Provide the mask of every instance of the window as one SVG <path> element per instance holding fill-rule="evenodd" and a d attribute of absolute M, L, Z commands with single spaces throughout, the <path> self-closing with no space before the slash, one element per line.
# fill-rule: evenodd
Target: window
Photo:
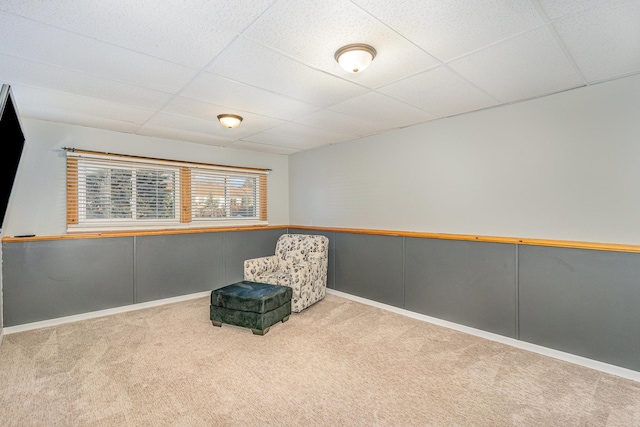
<path fill-rule="evenodd" d="M 148 165 L 131 165 L 119 162 L 107 162 L 88 159 L 78 160 L 78 198 L 78 212 L 79 222 L 98 224 L 112 222 L 150 221 L 159 220 L 164 221 L 179 220 L 177 214 L 180 201 L 176 198 L 177 194 L 176 188 L 179 183 L 179 169 L 173 168 L 153 168 Z"/>
<path fill-rule="evenodd" d="M 67 154 L 67 222 L 69 231 L 83 231 L 121 229 L 185 228 L 192 227 L 254 225 L 267 223 L 266 184 L 267 170 L 210 165 L 95 153 L 68 149 Z"/>
<path fill-rule="evenodd" d="M 257 218 L 257 212 L 259 189 L 258 181 L 255 176 L 222 174 L 204 170 L 192 171 L 192 215 L 194 220 L 228 218 Z"/>

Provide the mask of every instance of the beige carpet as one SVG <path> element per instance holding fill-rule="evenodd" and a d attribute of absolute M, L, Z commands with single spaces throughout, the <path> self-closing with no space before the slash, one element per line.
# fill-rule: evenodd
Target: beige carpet
<path fill-rule="evenodd" d="M 204 298 L 6 336 L 0 350 L 0 426 L 329 426 L 640 426 L 640 383 L 628 380 L 443 328 L 328 294 L 324 300 L 287 321 L 273 326 L 266 336 L 255 336 L 248 330 L 232 326 L 212 327 L 208 317 L 208 298 Z"/>

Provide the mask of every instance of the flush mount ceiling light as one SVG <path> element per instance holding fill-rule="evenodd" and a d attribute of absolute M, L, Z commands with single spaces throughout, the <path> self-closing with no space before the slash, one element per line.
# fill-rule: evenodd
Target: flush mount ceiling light
<path fill-rule="evenodd" d="M 334 56 L 336 60 L 345 71 L 352 73 L 358 73 L 368 67 L 375 57 L 377 52 L 373 47 L 365 44 L 351 44 L 342 47 L 336 51 L 335 56 Z"/>
<path fill-rule="evenodd" d="M 228 128 L 234 128 L 238 126 L 242 121 L 244 119 L 240 116 L 231 114 L 222 114 L 217 116 L 218 119 L 222 125 Z"/>

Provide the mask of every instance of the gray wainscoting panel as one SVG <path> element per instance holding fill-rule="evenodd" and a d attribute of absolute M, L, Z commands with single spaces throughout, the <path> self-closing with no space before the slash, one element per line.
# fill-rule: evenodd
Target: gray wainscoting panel
<path fill-rule="evenodd" d="M 136 302 L 143 302 L 211 290 L 223 286 L 223 233 L 197 233 L 189 234 L 146 236 L 136 237 L 136 279 L 135 286 Z"/>
<path fill-rule="evenodd" d="M 4 326 L 6 327 L 132 304 L 133 300 L 133 238 L 129 237 L 115 238 L 83 239 L 3 243 Z"/>
<path fill-rule="evenodd" d="M 397 307 L 403 307 L 403 238 L 399 237 L 345 233 L 335 233 L 335 285 L 337 290 Z"/>
<path fill-rule="evenodd" d="M 516 338 L 516 245 L 492 243 L 416 238 L 407 238 L 405 244 L 405 309 L 513 338 Z"/>
<path fill-rule="evenodd" d="M 521 246 L 519 252 L 520 339 L 526 341 L 634 370 L 640 371 L 640 254 L 529 246 Z"/>
<path fill-rule="evenodd" d="M 290 234 L 301 234 L 318 235 L 322 235 L 328 238 L 329 240 L 328 266 L 327 287 L 331 289 L 335 289 L 335 233 L 316 230 L 311 230 L 290 228 L 289 231 Z"/>
<path fill-rule="evenodd" d="M 225 257 L 224 261 L 225 273 L 225 281 L 224 285 L 234 283 L 243 280 L 244 276 L 244 260 L 271 255 L 274 255 L 276 243 L 280 236 L 287 233 L 287 229 L 268 229 L 266 230 L 238 231 L 224 233 Z"/>

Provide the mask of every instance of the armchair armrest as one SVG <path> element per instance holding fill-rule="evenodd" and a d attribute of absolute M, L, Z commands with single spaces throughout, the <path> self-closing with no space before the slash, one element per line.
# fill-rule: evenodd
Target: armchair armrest
<path fill-rule="evenodd" d="M 246 260 L 244 262 L 244 279 L 251 281 L 257 281 L 256 278 L 261 275 L 268 273 L 272 273 L 276 271 L 278 264 L 277 256 L 274 255 L 270 256 L 263 257 Z"/>

